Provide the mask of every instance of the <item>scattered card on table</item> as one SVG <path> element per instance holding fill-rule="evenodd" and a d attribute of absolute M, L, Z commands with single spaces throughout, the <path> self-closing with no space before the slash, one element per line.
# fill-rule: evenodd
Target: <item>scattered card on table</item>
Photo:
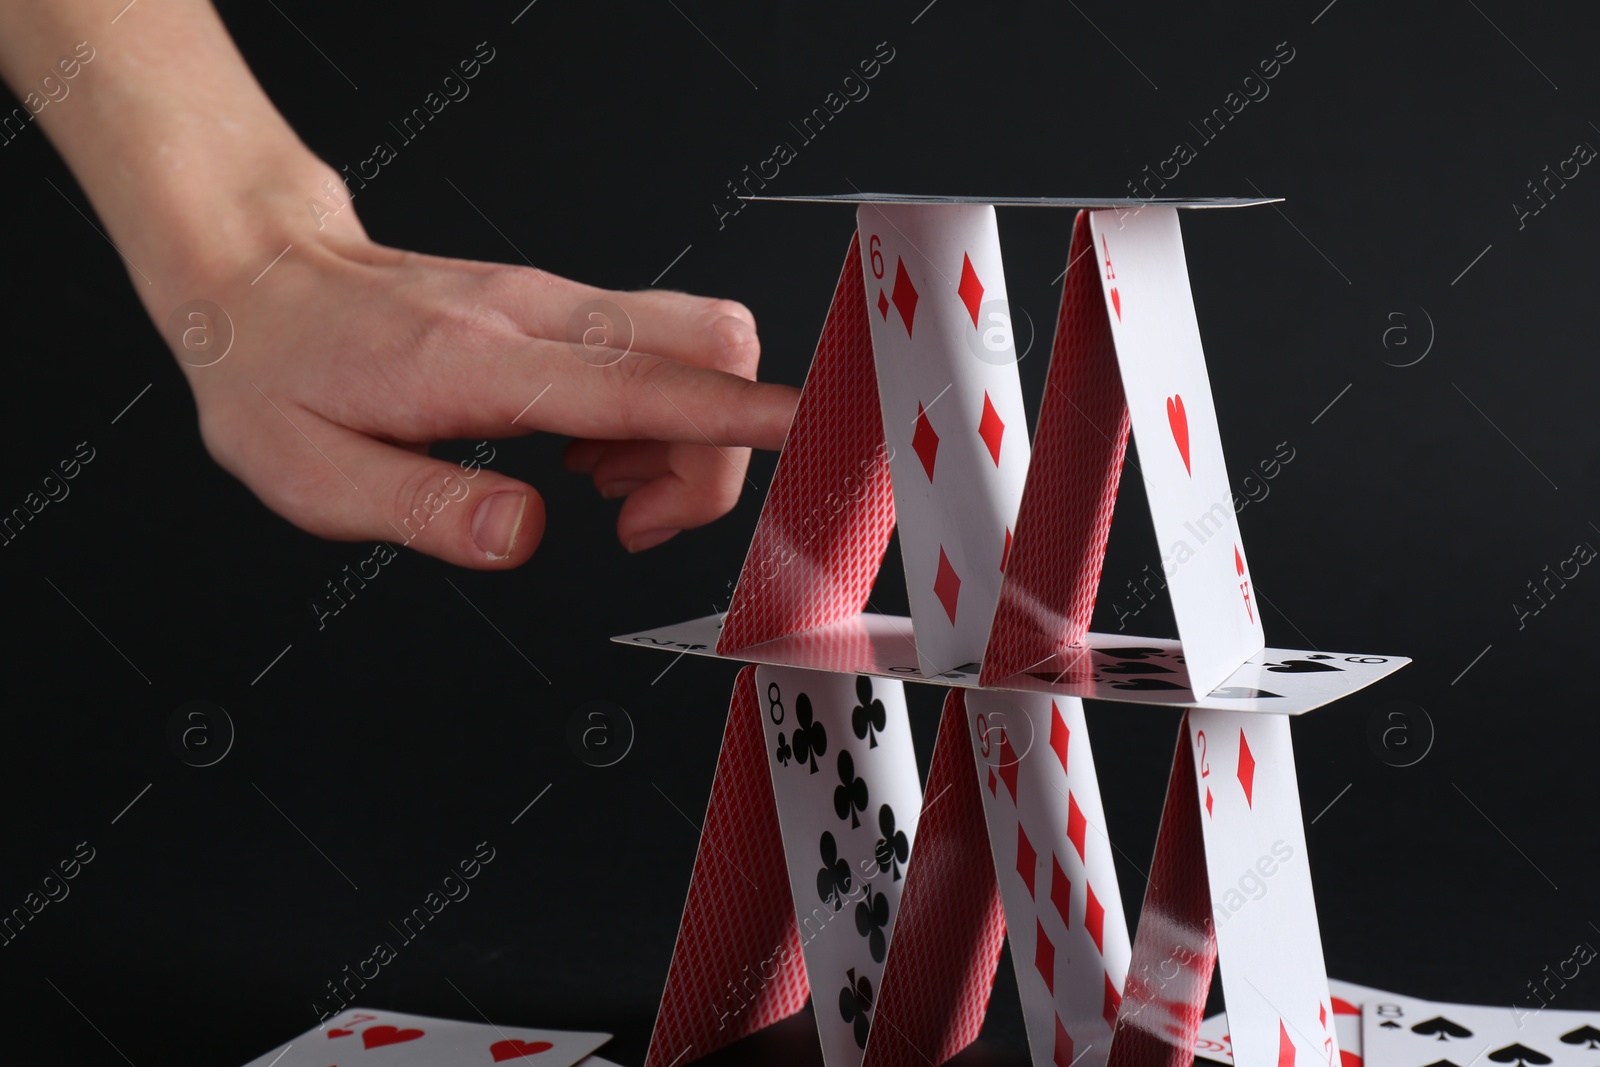
<path fill-rule="evenodd" d="M 1442 1003 L 1389 994 L 1364 1002 L 1362 1014 L 1363 1046 L 1367 1067 L 1433 1067 L 1440 1064 L 1522 1067 L 1591 1067 L 1600 1062 L 1600 1012 Z"/>
<path fill-rule="evenodd" d="M 590 1054 L 612 1037 L 604 1033 L 543 1030 L 433 1018 L 377 1009 L 353 1008 L 337 1015 L 318 1027 L 248 1063 L 245 1067 L 467 1067 L 473 1065 L 509 1064 L 514 1067 L 572 1067 L 582 1061 L 594 1065 Z"/>

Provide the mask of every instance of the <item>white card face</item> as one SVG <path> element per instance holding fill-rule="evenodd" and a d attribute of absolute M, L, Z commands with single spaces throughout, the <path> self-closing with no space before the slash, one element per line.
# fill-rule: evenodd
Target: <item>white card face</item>
<path fill-rule="evenodd" d="M 1027 673 L 1005 678 L 997 688 L 1047 692 L 1082 698 L 1179 707 L 1203 707 L 1280 715 L 1298 715 L 1349 695 L 1385 677 L 1410 662 L 1409 658 L 1273 648 L 1258 652 L 1220 686 L 1201 696 L 1191 692 L 1182 646 L 1172 639 L 1089 633 L 1082 648 L 1039 664 Z M 733 660 L 921 681 L 967 688 L 978 686 L 977 667 L 930 677 L 917 667 L 918 657 L 907 617 L 866 613 L 799 634 L 740 649 L 735 655 L 718 657 L 714 650 L 722 615 L 711 615 L 612 639 L 677 654 L 686 653 Z"/>
<path fill-rule="evenodd" d="M 763 665 L 757 669 L 756 681 L 790 882 L 825 1063 L 830 1067 L 857 1067 L 861 1064 L 923 798 L 901 681 Z"/>
<path fill-rule="evenodd" d="M 1029 459 L 1030 445 L 1016 363 L 994 209 L 983 205 L 863 205 L 858 211 L 860 247 L 900 541 L 921 669 L 930 675 L 979 661 L 987 641 Z"/>
<path fill-rule="evenodd" d="M 1342 1067 L 1363 1067 L 1361 1031 L 1361 1006 L 1367 1000 L 1388 998 L 1395 996 L 1387 991 L 1329 977 L 1328 982 Z M 1197 1036 L 1196 1057 L 1226 1064 L 1233 1064 L 1229 1026 L 1226 1012 L 1220 1012 L 1203 1020 Z"/>
<path fill-rule="evenodd" d="M 1033 1061 L 1039 1067 L 1057 1064 L 1062 1033 L 1072 1049 L 1067 1059 L 1084 1067 L 1098 1067 L 1106 1062 L 1118 1006 L 1132 954 L 1081 700 L 1045 694 L 971 690 L 966 699 L 984 807 Z"/>
<path fill-rule="evenodd" d="M 1188 736 L 1195 769 L 1222 984 L 1229 1016 L 1232 1054 L 1239 1067 L 1276 1067 L 1290 1044 L 1304 1063 L 1338 1062 L 1334 1017 L 1323 959 L 1287 717 L 1197 709 L 1188 714 Z"/>
<path fill-rule="evenodd" d="M 1600 1013 L 1538 1007 L 1539 1000 L 1525 994 L 1514 1007 L 1491 1007 L 1442 1003 L 1390 994 L 1368 999 L 1362 1009 L 1363 1054 L 1368 1067 L 1423 1067 L 1445 1061 L 1466 1067 L 1470 1064 L 1534 1067 L 1591 1067 L 1600 1060 Z M 1583 944 L 1588 961 L 1594 960 L 1594 950 Z"/>
<path fill-rule="evenodd" d="M 609 1034 L 542 1030 L 433 1018 L 383 1010 L 351 1008 L 327 1020 L 324 1025 L 250 1062 L 246 1067 L 442 1067 L 503 1064 L 512 1067 L 569 1067 L 576 1064 L 611 1038 Z"/>
<path fill-rule="evenodd" d="M 1194 307 L 1176 209 L 1150 207 L 1129 215 L 1096 211 L 1090 216 L 1107 308 L 1148 499 L 1176 621 L 1196 692 L 1208 693 L 1264 645 L 1259 606 L 1251 592 L 1250 573 L 1238 529 Z"/>

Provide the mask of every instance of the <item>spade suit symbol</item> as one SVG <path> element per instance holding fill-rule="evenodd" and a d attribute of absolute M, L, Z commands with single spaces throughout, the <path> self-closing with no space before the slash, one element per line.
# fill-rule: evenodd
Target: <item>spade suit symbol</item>
<path fill-rule="evenodd" d="M 1560 1036 L 1560 1040 L 1565 1044 L 1582 1045 L 1591 1050 L 1600 1049 L 1600 1030 L 1591 1025 L 1585 1025 Z"/>
<path fill-rule="evenodd" d="M 1413 1032 L 1425 1036 L 1436 1036 L 1439 1041 L 1446 1041 L 1451 1038 L 1464 1039 L 1472 1036 L 1472 1030 L 1441 1016 L 1437 1016 L 1412 1026 Z"/>

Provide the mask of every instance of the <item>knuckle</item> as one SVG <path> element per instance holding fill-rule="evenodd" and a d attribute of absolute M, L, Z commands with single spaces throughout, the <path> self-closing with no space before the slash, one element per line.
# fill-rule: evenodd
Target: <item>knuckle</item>
<path fill-rule="evenodd" d="M 742 303 L 729 299 L 717 298 L 708 301 L 707 308 L 708 312 L 714 316 L 734 318 L 743 322 L 754 331 L 756 323 L 753 313 Z"/>
<path fill-rule="evenodd" d="M 717 367 L 747 377 L 753 376 L 759 361 L 760 344 L 753 326 L 734 316 L 722 315 L 709 322 L 707 329 Z"/>
<path fill-rule="evenodd" d="M 443 496 L 444 488 L 440 470 L 433 463 L 422 463 L 412 468 L 396 485 L 392 505 L 392 521 L 399 528 L 420 532 L 430 521 L 438 509 L 434 506 Z"/>
<path fill-rule="evenodd" d="M 625 439 L 643 438 L 650 436 L 645 431 L 645 413 L 647 408 L 652 407 L 654 398 L 648 394 L 657 389 L 670 396 L 670 389 L 662 389 L 670 369 L 668 363 L 664 358 L 644 353 L 633 353 L 614 364 L 602 369 L 612 389 L 615 407 Z"/>
<path fill-rule="evenodd" d="M 533 267 L 505 264 L 497 265 L 478 282 L 487 296 L 497 303 L 515 302 L 525 300 L 529 294 L 561 285 L 571 286 L 571 283 Z"/>
<path fill-rule="evenodd" d="M 488 305 L 463 301 L 454 301 L 437 305 L 423 312 L 418 328 L 420 350 L 425 353 L 436 354 L 460 351 L 483 351 L 504 336 L 509 326 L 509 321 L 503 313 Z"/>

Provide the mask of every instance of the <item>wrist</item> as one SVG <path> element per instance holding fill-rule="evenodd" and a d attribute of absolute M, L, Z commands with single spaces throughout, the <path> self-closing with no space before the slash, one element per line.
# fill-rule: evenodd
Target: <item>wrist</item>
<path fill-rule="evenodd" d="M 136 245 L 145 250 L 156 270 L 141 265 L 151 282 L 137 286 L 150 314 L 159 321 L 175 302 L 251 285 L 287 249 L 331 237 L 365 237 L 349 194 L 336 170 L 310 153 L 296 138 L 291 145 L 262 146 L 262 152 L 232 159 L 224 171 L 205 174 L 198 182 L 169 183 L 154 207 L 145 213 Z"/>
<path fill-rule="evenodd" d="M 316 158 L 279 114 L 250 73 L 208 0 L 166 0 L 153 8 L 140 5 L 119 25 L 115 42 L 88 53 L 78 68 L 71 94 L 41 111 L 38 120 L 72 169 L 112 243 L 126 259 L 136 292 L 158 322 L 179 301 L 200 296 L 207 287 L 247 285 L 287 244 L 333 233 L 361 233 L 346 196 L 329 206 L 320 220 L 307 203 L 343 191 L 335 172 Z M 80 1 L 37 0 L 8 21 L 0 46 L 0 65 L 14 85 L 68 42 L 81 39 L 92 49 L 95 36 Z"/>

